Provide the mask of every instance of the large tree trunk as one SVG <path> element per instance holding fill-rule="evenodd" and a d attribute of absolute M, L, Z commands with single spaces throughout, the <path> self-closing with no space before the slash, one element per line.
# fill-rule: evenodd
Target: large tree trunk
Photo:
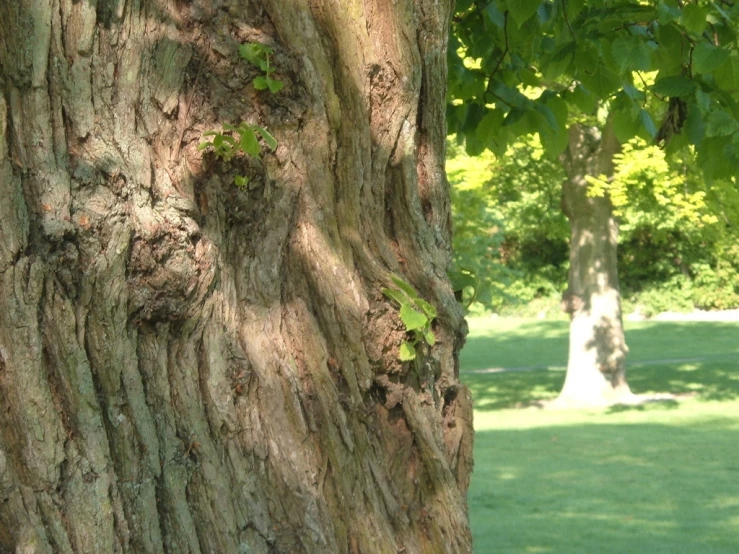
<path fill-rule="evenodd" d="M 589 185 L 585 176 L 611 176 L 613 172 L 613 157 L 619 146 L 609 124 L 602 133 L 596 126 L 572 125 L 569 131 L 569 147 L 562 157 L 567 177 L 563 185 L 563 209 L 571 228 L 570 261 L 568 288 L 563 297 L 563 309 L 571 316 L 568 366 L 564 385 L 556 404 L 568 406 L 596 406 L 628 401 L 632 398 L 625 374 L 625 358 L 628 351 L 623 329 L 617 268 L 618 229 L 608 195 L 596 196 L 588 195 Z"/>
<path fill-rule="evenodd" d="M 451 2 L 434 0 L 365 1 L 291 0 L 9 0 L 0 3 L 0 414 L 0 552 L 37 553 L 423 553 L 472 551 L 465 499 L 471 468 L 471 400 L 458 378 L 458 354 L 466 328 L 445 273 L 450 261 L 449 193 L 444 171 L 446 48 Z M 405 333 L 396 309 L 380 291 L 400 274 L 437 308 L 436 345 L 422 348 L 420 363 L 412 367 L 397 360 Z M 203 131 L 244 120 L 270 129 L 280 143 L 275 153 L 226 163 L 196 150 Z M 270 44 L 276 51 L 270 62 L 286 86 L 278 95 L 255 91 L 251 83 L 258 71 L 238 58 L 237 45 L 250 40 Z M 250 176 L 248 189 L 233 186 L 236 173 Z"/>

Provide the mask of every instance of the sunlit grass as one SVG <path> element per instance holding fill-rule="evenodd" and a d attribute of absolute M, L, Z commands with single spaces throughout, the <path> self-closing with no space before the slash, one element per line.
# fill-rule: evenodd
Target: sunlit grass
<path fill-rule="evenodd" d="M 567 340 L 567 322 L 496 321 L 478 325 L 473 320 L 470 345 L 472 352 L 463 352 L 462 378 L 470 385 L 475 401 L 475 469 L 468 499 L 476 553 L 684 553 L 739 553 L 739 323 L 643 323 L 627 325 L 632 361 L 647 362 L 629 367 L 629 380 L 635 392 L 693 393 L 691 397 L 675 401 L 600 410 L 544 410 L 534 407 L 514 408 L 556 396 L 563 379 Z M 475 368 L 535 366 L 556 368 L 502 373 L 469 373 Z M 686 359 L 691 361 L 657 363 L 652 361 Z"/>

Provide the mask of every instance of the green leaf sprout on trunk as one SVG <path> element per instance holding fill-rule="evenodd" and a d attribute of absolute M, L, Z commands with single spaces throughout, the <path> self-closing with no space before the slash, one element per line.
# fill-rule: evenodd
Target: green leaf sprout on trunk
<path fill-rule="evenodd" d="M 221 160 L 227 162 L 240 153 L 249 156 L 258 157 L 261 151 L 260 137 L 272 152 L 278 147 L 275 137 L 264 128 L 258 125 L 241 122 L 238 126 L 223 124 L 223 132 L 215 131 L 206 131 L 202 136 L 211 138 L 200 143 L 198 149 L 202 150 L 212 148 L 216 157 Z M 265 73 L 253 79 L 253 86 L 258 90 L 268 89 L 272 93 L 278 93 L 283 87 L 283 82 L 270 77 L 275 70 L 270 66 L 269 57 L 273 52 L 271 47 L 257 43 L 246 43 L 239 46 L 239 53 L 241 57 L 259 68 Z M 248 185 L 248 177 L 244 175 L 237 175 L 233 182 L 240 187 Z"/>
<path fill-rule="evenodd" d="M 433 321 L 437 315 L 436 307 L 419 297 L 417 292 L 411 285 L 399 278 L 392 275 L 392 279 L 398 289 L 383 288 L 382 291 L 384 295 L 397 303 L 400 307 L 399 316 L 410 338 L 401 344 L 398 357 L 402 361 L 410 361 L 416 359 L 419 345 L 424 343 L 432 347 L 436 341 L 435 336 L 431 328 Z"/>

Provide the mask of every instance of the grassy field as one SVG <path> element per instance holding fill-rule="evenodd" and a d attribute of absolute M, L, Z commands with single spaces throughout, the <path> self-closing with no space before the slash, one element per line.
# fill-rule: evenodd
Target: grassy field
<path fill-rule="evenodd" d="M 470 338 L 462 356 L 462 378 L 471 388 L 475 402 L 475 469 L 469 495 L 470 514 L 476 553 L 629 553 L 736 554 L 739 550 L 739 323 L 689 322 L 644 322 L 627 325 L 627 341 L 631 349 L 628 377 L 634 392 L 695 393 L 687 400 L 587 411 L 555 411 L 521 407 L 531 402 L 554 397 L 563 381 L 567 350 L 567 323 L 554 321 L 472 320 Z M 473 370 L 500 368 L 540 368 L 524 371 L 477 373 Z"/>

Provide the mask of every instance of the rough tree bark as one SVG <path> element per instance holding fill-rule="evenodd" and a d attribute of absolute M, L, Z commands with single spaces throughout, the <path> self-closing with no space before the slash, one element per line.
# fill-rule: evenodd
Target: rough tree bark
<path fill-rule="evenodd" d="M 573 125 L 569 131 L 569 145 L 562 158 L 567 178 L 563 184 L 562 207 L 571 227 L 570 264 L 567 290 L 563 296 L 563 309 L 571 316 L 568 361 L 565 383 L 555 404 L 569 406 L 604 405 L 628 401 L 633 398 L 625 376 L 625 357 L 628 352 L 623 329 L 617 268 L 618 227 L 612 212 L 609 196 L 589 196 L 586 176 L 610 176 L 613 172 L 613 157 L 619 146 L 608 124 L 603 132 L 596 127 Z"/>
<path fill-rule="evenodd" d="M 449 193 L 444 171 L 446 50 L 450 0 L 375 0 L 12 0 L 0 4 L 0 552 L 47 553 L 444 553 L 472 551 L 465 500 L 471 469 L 471 399 L 458 380 L 458 354 L 466 328 L 445 273 L 450 261 Z M 437 308 L 436 345 L 423 351 L 419 370 L 397 360 L 404 332 L 396 310 L 380 291 L 400 274 Z M 203 131 L 243 120 L 270 128 L 280 144 L 275 152 L 226 164 L 196 150 Z M 251 82 L 258 72 L 237 57 L 238 44 L 249 41 L 271 44 L 276 52 L 270 61 L 286 88 L 277 95 L 255 91 Z M 248 189 L 233 186 L 236 173 L 250 176 Z"/>

